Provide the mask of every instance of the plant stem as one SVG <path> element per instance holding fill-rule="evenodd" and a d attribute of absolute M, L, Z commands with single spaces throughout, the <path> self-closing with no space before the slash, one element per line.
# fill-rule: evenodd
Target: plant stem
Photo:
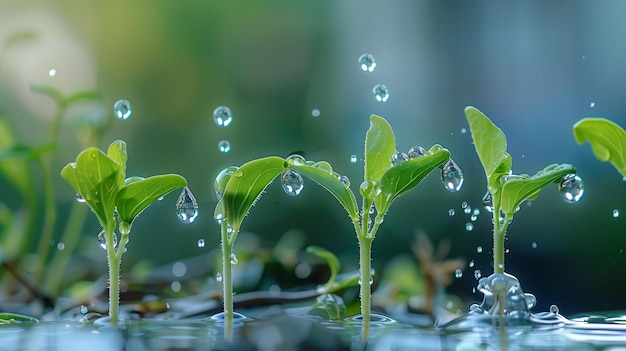
<path fill-rule="evenodd" d="M 109 269 L 109 313 L 111 325 L 113 328 L 117 328 L 118 323 L 119 305 L 119 292 L 120 274 L 121 258 L 117 254 L 113 237 L 114 233 L 110 230 L 106 230 L 105 235 L 106 238 L 107 258 Z"/>
<path fill-rule="evenodd" d="M 370 326 L 371 304 L 371 288 L 370 284 L 371 278 L 371 247 L 372 239 L 366 237 L 364 235 L 359 236 L 360 258 L 360 299 L 361 305 L 362 327 L 362 341 L 366 342 L 369 338 Z"/>
<path fill-rule="evenodd" d="M 224 339 L 229 342 L 233 340 L 233 297 L 232 274 L 232 266 L 231 259 L 233 243 L 229 239 L 227 220 L 223 220 L 221 224 L 222 250 L 222 274 L 223 296 L 224 322 Z"/>

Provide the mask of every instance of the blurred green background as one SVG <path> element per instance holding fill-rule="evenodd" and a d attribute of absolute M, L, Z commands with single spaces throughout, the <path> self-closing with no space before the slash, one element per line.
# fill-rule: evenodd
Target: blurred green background
<path fill-rule="evenodd" d="M 103 1 L 99 2 L 2 0 L 0 10 L 0 109 L 10 120 L 23 144 L 41 145 L 56 107 L 48 97 L 32 92 L 32 85 L 49 85 L 68 95 L 85 89 L 99 92 L 105 102 L 74 105 L 65 116 L 53 168 L 55 175 L 80 152 L 75 120 L 109 118 L 116 99 L 128 99 L 134 108 L 130 120 L 115 120 L 98 145 L 103 149 L 114 139 L 125 139 L 129 150 L 128 175 L 146 175 L 174 172 L 186 177 L 199 202 L 201 214 L 193 225 L 182 225 L 174 214 L 175 193 L 145 211 L 135 225 L 122 268 L 124 272 L 143 259 L 164 263 L 199 255 L 219 245 L 219 229 L 212 217 L 215 201 L 212 182 L 220 169 L 262 156 L 301 153 L 308 159 L 329 161 L 339 173 L 347 175 L 357 193 L 363 169 L 363 141 L 372 112 L 385 117 L 395 130 L 398 150 L 439 143 L 448 148 L 465 175 L 465 184 L 458 194 L 445 191 L 437 174 L 432 174 L 417 189 L 394 203 L 373 245 L 374 266 L 380 268 L 393 256 L 409 252 L 417 231 L 422 230 L 436 243 L 446 239 L 452 242 L 451 256 L 475 262 L 450 288 L 451 292 L 472 298 L 475 269 L 490 273 L 491 220 L 480 204 L 486 184 L 462 110 L 472 104 L 486 113 L 507 135 L 514 173 L 533 173 L 551 163 L 574 163 L 587 188 L 582 202 L 574 205 L 562 202 L 555 185 L 545 189 L 531 207 L 524 205 L 508 231 L 506 270 L 519 278 L 525 290 L 538 296 L 538 311 L 556 303 L 563 314 L 625 308 L 626 268 L 625 248 L 626 184 L 611 165 L 596 161 L 589 146 L 576 145 L 571 132 L 572 124 L 586 116 L 606 117 L 626 127 L 626 20 L 626 3 L 621 1 L 334 1 Z M 242 230 L 258 234 L 269 248 L 286 232 L 295 228 L 305 233 L 308 243 L 322 246 L 338 254 L 347 270 L 357 268 L 357 240 L 345 212 L 328 193 L 309 181 L 299 197 L 286 196 L 276 181 L 248 215 Z M 57 239 L 75 195 L 68 184 L 54 176 L 59 213 Z M 91 215 L 83 231 L 84 248 L 104 257 L 95 242 L 99 224 Z M 230 106 L 235 120 L 226 128 L 217 128 L 211 114 L 218 105 Z M 0 201 L 14 208 L 22 201 L 4 179 L 0 179 Z M 365 51 L 375 56 L 377 65 L 373 73 L 362 72 L 356 60 Z M 388 102 L 375 101 L 371 88 L 383 83 L 391 90 Z M 482 210 L 475 223 L 460 207 L 463 201 Z M 221 139 L 231 142 L 231 152 L 221 153 L 216 147 Z M 352 154 L 360 156 L 356 165 L 349 162 Z M 197 246 L 199 238 L 207 241 L 204 249 Z M 57 72 L 53 78 L 47 73 L 52 66 Z M 473 223 L 474 230 L 466 231 L 467 222 Z M 623 214 L 613 217 L 614 208 Z"/>

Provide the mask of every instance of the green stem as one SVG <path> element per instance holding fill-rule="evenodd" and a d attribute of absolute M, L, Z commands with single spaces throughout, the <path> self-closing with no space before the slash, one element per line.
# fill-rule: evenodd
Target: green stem
<path fill-rule="evenodd" d="M 114 234 L 112 230 L 106 230 L 105 235 L 106 238 L 107 258 L 109 270 L 109 313 L 111 325 L 113 328 L 117 328 L 119 311 L 119 299 L 120 295 L 119 288 L 120 278 L 121 256 L 118 256 L 116 251 L 115 244 L 113 237 Z"/>
<path fill-rule="evenodd" d="M 505 271 L 505 252 L 504 243 L 507 229 L 510 222 L 513 216 L 505 215 L 503 223 L 499 223 L 501 219 L 499 213 L 499 208 L 497 215 L 494 207 L 494 222 L 493 245 L 494 274 L 495 273 L 503 274 Z"/>
<path fill-rule="evenodd" d="M 229 342 L 233 340 L 233 308 L 234 310 L 233 299 L 232 272 L 231 254 L 232 256 L 232 243 L 229 237 L 227 220 L 223 220 L 221 224 L 222 256 L 222 274 L 223 296 L 224 322 L 224 339 Z M 233 231 L 232 236 L 237 235 Z"/>
<path fill-rule="evenodd" d="M 361 305 L 362 327 L 362 341 L 366 342 L 369 338 L 370 329 L 371 307 L 371 288 L 370 284 L 371 276 L 371 247 L 372 239 L 363 236 L 359 236 L 360 258 L 360 299 Z"/>

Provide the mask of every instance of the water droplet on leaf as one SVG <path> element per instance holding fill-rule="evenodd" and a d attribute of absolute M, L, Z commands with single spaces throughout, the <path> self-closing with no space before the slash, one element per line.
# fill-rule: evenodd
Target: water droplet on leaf
<path fill-rule="evenodd" d="M 398 152 L 398 153 L 393 154 L 391 158 L 392 164 L 395 165 L 402 163 L 409 160 L 409 156 L 406 154 L 402 152 Z"/>
<path fill-rule="evenodd" d="M 379 84 L 374 87 L 372 91 L 374 96 L 377 101 L 382 102 L 386 102 L 389 98 L 390 94 L 389 90 L 386 86 L 382 84 Z"/>
<path fill-rule="evenodd" d="M 80 193 L 76 193 L 76 200 L 81 203 L 84 203 L 86 201 Z"/>
<path fill-rule="evenodd" d="M 370 72 L 370 73 L 374 71 L 376 67 L 376 62 L 374 56 L 368 53 L 365 53 L 360 56 L 358 60 L 359 66 L 360 67 L 362 71 L 366 72 Z"/>
<path fill-rule="evenodd" d="M 221 140 L 218 144 L 218 150 L 222 153 L 227 153 L 231 150 L 231 146 L 229 141 L 225 140 Z"/>
<path fill-rule="evenodd" d="M 177 216 L 182 223 L 189 224 L 193 222 L 197 218 L 198 214 L 198 205 L 196 199 L 187 186 L 182 191 L 177 201 L 176 206 L 176 212 Z"/>
<path fill-rule="evenodd" d="M 344 186 L 349 187 L 350 185 L 350 181 L 348 177 L 344 175 L 340 175 L 338 178 L 343 185 L 344 183 Z"/>
<path fill-rule="evenodd" d="M 580 201 L 584 194 L 584 184 L 581 178 L 575 174 L 571 173 L 563 177 L 559 187 L 560 192 L 564 201 L 570 203 L 576 203 Z"/>
<path fill-rule="evenodd" d="M 281 184 L 283 189 L 288 195 L 292 196 L 296 196 L 300 194 L 304 186 L 303 178 L 300 174 L 292 170 L 287 170 L 282 173 L 281 178 Z"/>
<path fill-rule="evenodd" d="M 232 113 L 230 109 L 226 106 L 218 106 L 218 107 L 214 109 L 213 114 L 214 121 L 217 126 L 220 127 L 226 127 L 230 125 L 233 119 Z"/>
<path fill-rule="evenodd" d="M 444 186 L 447 190 L 452 192 L 456 192 L 460 190 L 462 186 L 464 181 L 463 174 L 461 170 L 455 162 L 450 158 L 444 165 L 441 172 L 441 176 Z"/>
<path fill-rule="evenodd" d="M 119 99 L 121 100 L 116 101 L 114 105 L 114 114 L 117 118 L 121 120 L 125 120 L 129 118 L 132 114 L 132 110 L 131 105 L 129 101 L 124 99 Z"/>
<path fill-rule="evenodd" d="M 298 154 L 292 154 L 286 158 L 286 161 L 288 165 L 298 166 L 307 164 L 306 163 L 306 161 L 303 156 L 302 156 Z"/>
<path fill-rule="evenodd" d="M 410 148 L 407 153 L 408 157 L 412 159 L 417 158 L 426 154 L 426 150 L 423 147 L 419 146 L 414 146 Z"/>
<path fill-rule="evenodd" d="M 221 199 L 224 193 L 226 185 L 231 177 L 239 168 L 235 166 L 229 166 L 220 171 L 216 177 L 214 183 L 214 189 L 217 199 Z"/>

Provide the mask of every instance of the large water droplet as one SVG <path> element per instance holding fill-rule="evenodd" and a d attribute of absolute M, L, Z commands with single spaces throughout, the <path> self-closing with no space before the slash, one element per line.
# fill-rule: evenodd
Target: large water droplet
<path fill-rule="evenodd" d="M 407 153 L 408 157 L 412 159 L 422 156 L 426 154 L 426 150 L 423 147 L 419 146 L 414 146 L 410 148 Z"/>
<path fill-rule="evenodd" d="M 86 201 L 83 196 L 79 193 L 76 193 L 76 200 L 81 203 L 84 203 Z"/>
<path fill-rule="evenodd" d="M 306 159 L 305 161 L 304 157 L 299 154 L 290 154 L 286 159 L 286 161 L 288 165 L 297 166 L 305 165 L 306 163 Z"/>
<path fill-rule="evenodd" d="M 102 230 L 98 235 L 97 237 L 98 243 L 101 248 L 105 250 L 107 250 L 106 236 L 104 230 Z M 113 234 L 113 244 L 114 248 L 117 248 L 117 236 L 114 232 Z"/>
<path fill-rule="evenodd" d="M 402 152 L 398 152 L 398 153 L 393 154 L 391 158 L 392 164 L 395 165 L 402 163 L 409 160 L 409 156 L 406 154 Z"/>
<path fill-rule="evenodd" d="M 450 158 L 444 165 L 441 172 L 441 178 L 445 188 L 449 191 L 456 192 L 460 190 L 462 186 L 464 181 L 463 174 L 461 170 L 455 162 Z"/>
<path fill-rule="evenodd" d="M 229 166 L 220 171 L 216 177 L 214 183 L 214 189 L 217 199 L 221 199 L 224 193 L 226 185 L 233 174 L 238 170 L 238 166 Z"/>
<path fill-rule="evenodd" d="M 389 90 L 386 86 L 382 84 L 379 84 L 374 87 L 372 91 L 375 99 L 380 102 L 386 102 L 389 98 L 390 94 Z"/>
<path fill-rule="evenodd" d="M 214 109 L 213 114 L 214 121 L 217 126 L 220 127 L 226 127 L 231 124 L 233 118 L 231 110 L 226 106 L 218 106 L 218 107 Z"/>
<path fill-rule="evenodd" d="M 52 68 L 49 68 L 48 73 L 49 77 L 54 77 L 56 75 L 57 71 L 54 67 L 50 67 Z"/>
<path fill-rule="evenodd" d="M 228 153 L 231 149 L 231 145 L 229 141 L 225 140 L 221 140 L 218 144 L 218 150 L 222 153 Z"/>
<path fill-rule="evenodd" d="M 296 196 L 300 194 L 304 186 L 303 180 L 302 176 L 298 173 L 292 170 L 287 170 L 282 173 L 281 178 L 281 184 L 283 189 L 288 195 L 292 196 Z"/>
<path fill-rule="evenodd" d="M 374 71 L 376 67 L 376 62 L 374 56 L 368 53 L 364 53 L 359 57 L 358 62 L 360 67 L 362 71 L 366 72 L 370 72 L 370 73 Z"/>
<path fill-rule="evenodd" d="M 131 105 L 129 101 L 124 99 L 119 99 L 121 100 L 116 101 L 114 105 L 114 114 L 117 118 L 121 120 L 125 120 L 129 118 L 132 114 L 132 110 Z"/>
<path fill-rule="evenodd" d="M 584 194 L 584 184 L 581 178 L 575 174 L 571 173 L 563 177 L 559 187 L 560 192 L 564 201 L 570 203 L 576 203 L 580 201 Z"/>
<path fill-rule="evenodd" d="M 198 205 L 196 199 L 187 186 L 182 191 L 177 201 L 176 206 L 176 212 L 177 216 L 182 223 L 189 224 L 193 222 L 197 218 L 198 214 Z"/>
<path fill-rule="evenodd" d="M 203 239 L 199 239 L 197 243 L 198 247 L 200 248 L 204 248 L 205 244 L 205 240 Z"/>

